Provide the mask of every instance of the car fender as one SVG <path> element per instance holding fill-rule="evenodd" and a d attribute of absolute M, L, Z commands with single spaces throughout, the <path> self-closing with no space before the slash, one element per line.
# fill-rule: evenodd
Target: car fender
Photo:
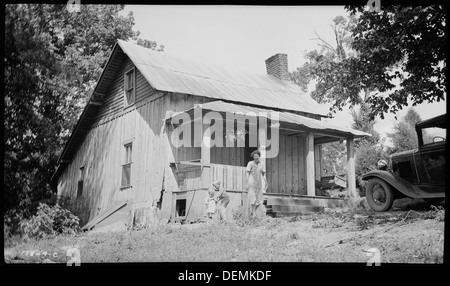
<path fill-rule="evenodd" d="M 428 197 L 429 195 L 407 181 L 403 179 L 399 176 L 391 172 L 382 170 L 374 170 L 362 176 L 362 180 L 368 180 L 372 178 L 379 178 L 383 180 L 389 184 L 395 189 L 399 192 L 409 197 L 414 198 L 419 198 Z"/>

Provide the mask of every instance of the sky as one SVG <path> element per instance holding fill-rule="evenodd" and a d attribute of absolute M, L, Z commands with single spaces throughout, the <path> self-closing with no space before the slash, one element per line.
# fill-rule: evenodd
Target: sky
<path fill-rule="evenodd" d="M 146 39 L 154 41 L 165 46 L 164 52 L 182 58 L 198 62 L 255 73 L 266 73 L 265 60 L 276 53 L 286 53 L 288 57 L 289 72 L 293 71 L 305 62 L 304 55 L 305 51 L 320 49 L 315 40 L 315 32 L 328 41 L 333 42 L 333 36 L 330 25 L 336 16 L 347 16 L 344 6 L 207 6 L 126 5 L 123 14 L 127 14 L 132 10 L 135 20 L 134 29 L 141 32 L 140 37 Z M 447 112 L 445 101 L 432 103 L 424 103 L 414 107 L 424 120 Z M 394 114 L 386 114 L 384 121 L 378 118 L 374 128 L 384 138 L 396 121 Z M 352 119 L 348 108 L 334 115 L 333 122 L 349 128 Z M 395 115 L 400 118 L 406 113 L 408 106 Z M 312 84 L 309 91 L 313 90 Z"/>

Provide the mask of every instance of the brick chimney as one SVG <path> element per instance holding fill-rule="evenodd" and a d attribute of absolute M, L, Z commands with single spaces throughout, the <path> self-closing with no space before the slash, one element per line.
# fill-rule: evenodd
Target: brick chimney
<path fill-rule="evenodd" d="M 274 76 L 282 80 L 284 80 L 288 81 L 289 79 L 288 65 L 287 58 L 287 54 L 279 53 L 272 56 L 265 61 L 266 65 L 267 74 Z"/>

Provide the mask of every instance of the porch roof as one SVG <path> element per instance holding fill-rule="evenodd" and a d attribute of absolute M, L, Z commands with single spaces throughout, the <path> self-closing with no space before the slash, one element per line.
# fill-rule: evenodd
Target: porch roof
<path fill-rule="evenodd" d="M 338 136 L 344 138 L 351 136 L 355 138 L 367 136 L 371 136 L 371 134 L 353 129 L 340 126 L 331 120 L 323 121 L 314 119 L 284 111 L 279 111 L 279 122 L 293 124 L 299 127 L 303 130 L 325 134 L 331 134 L 335 137 Z M 197 105 L 193 108 L 183 111 L 192 115 L 195 109 L 201 109 L 204 111 L 228 112 L 234 114 L 243 114 L 247 116 L 252 116 L 250 112 L 254 113 L 258 116 L 262 116 L 271 119 L 272 117 L 270 114 L 275 111 L 268 109 L 231 103 L 220 101 L 214 101 Z M 175 117 L 182 112 L 178 112 L 165 119 L 170 119 Z"/>

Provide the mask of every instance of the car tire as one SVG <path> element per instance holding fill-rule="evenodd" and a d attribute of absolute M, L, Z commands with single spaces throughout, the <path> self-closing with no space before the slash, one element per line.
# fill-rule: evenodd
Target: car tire
<path fill-rule="evenodd" d="M 394 199 L 394 193 L 391 186 L 383 180 L 378 178 L 373 178 L 368 181 L 366 188 L 366 199 L 370 207 L 375 211 L 379 212 L 388 211 L 392 207 Z"/>

